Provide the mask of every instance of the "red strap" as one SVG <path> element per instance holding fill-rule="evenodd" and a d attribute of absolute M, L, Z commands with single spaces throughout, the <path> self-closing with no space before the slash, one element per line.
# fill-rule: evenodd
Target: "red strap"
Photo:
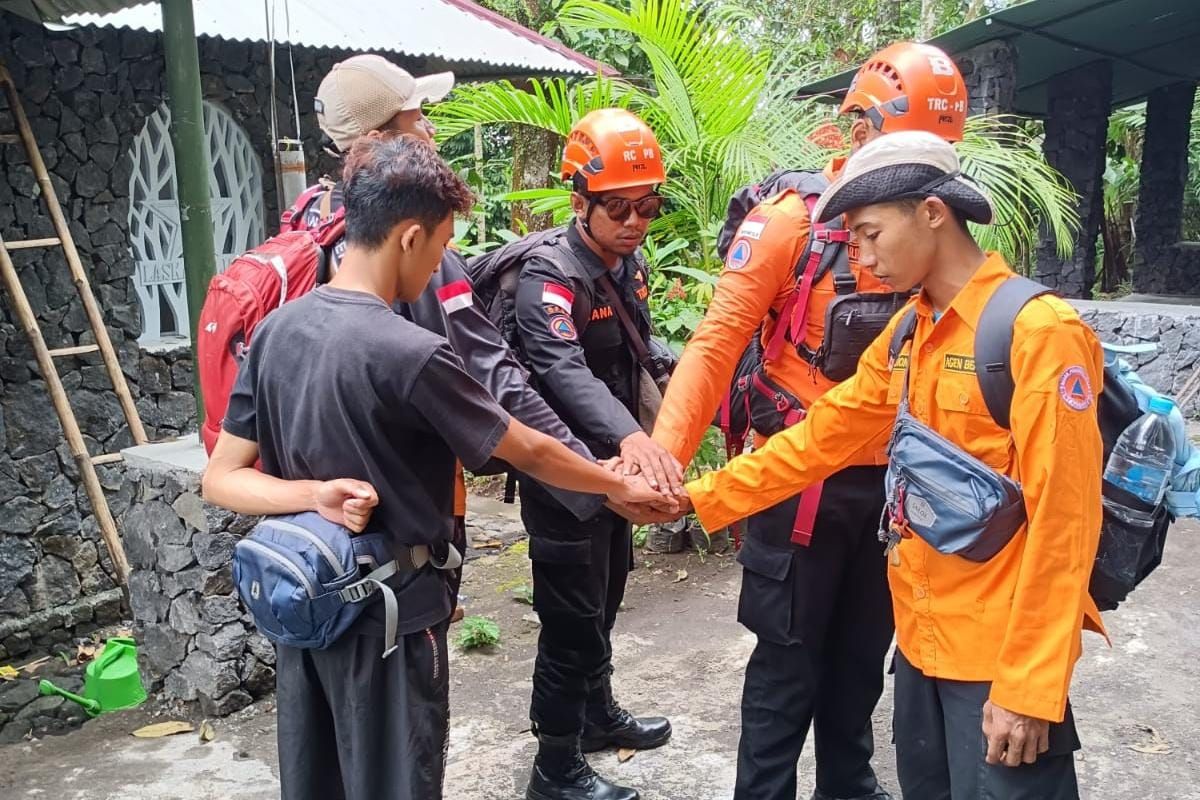
<path fill-rule="evenodd" d="M 292 206 L 281 214 L 281 232 L 300 230 L 300 219 L 316 196 L 328 190 L 323 184 L 319 183 L 306 189 L 296 200 Z"/>
<path fill-rule="evenodd" d="M 817 513 L 823 491 L 823 482 L 813 485 L 801 493 L 799 505 L 795 519 L 791 540 L 793 544 L 807 548 L 811 543 Z"/>
<path fill-rule="evenodd" d="M 773 361 L 777 359 L 783 347 L 786 333 L 790 332 L 792 341 L 797 341 L 797 337 L 805 320 L 812 287 L 828 239 L 826 226 L 812 221 L 812 227 L 810 231 L 809 257 L 802 276 L 780 312 L 772 335 L 764 354 L 764 361 Z M 815 206 L 819 198 L 818 195 L 809 195 L 804 198 L 811 221 Z"/>
<path fill-rule="evenodd" d="M 342 206 L 327 220 L 323 222 L 312 232 L 315 240 L 320 247 L 332 247 L 345 233 L 345 210 Z"/>

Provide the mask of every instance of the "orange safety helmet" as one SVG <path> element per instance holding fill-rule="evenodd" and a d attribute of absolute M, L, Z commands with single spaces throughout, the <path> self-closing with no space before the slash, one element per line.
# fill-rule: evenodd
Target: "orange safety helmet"
<path fill-rule="evenodd" d="M 572 181 L 576 191 L 592 194 L 637 186 L 662 184 L 666 181 L 660 146 L 654 133 L 640 118 L 625 109 L 607 108 L 591 112 L 579 120 L 570 131 L 564 151 L 561 172 L 562 179 Z"/>
<path fill-rule="evenodd" d="M 879 51 L 867 60 L 853 79 L 839 113 L 860 112 L 880 131 L 886 133 L 917 130 L 933 133 L 951 142 L 961 141 L 968 110 L 968 93 L 961 73 L 951 58 L 942 50 L 931 45 L 908 42 L 900 42 Z"/>

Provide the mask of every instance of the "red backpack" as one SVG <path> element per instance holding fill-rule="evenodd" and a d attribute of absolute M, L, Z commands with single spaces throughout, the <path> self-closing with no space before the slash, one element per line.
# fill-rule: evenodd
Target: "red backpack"
<path fill-rule="evenodd" d="M 344 213 L 340 210 L 315 230 L 287 230 L 240 256 L 224 271 L 212 278 L 200 316 L 197 337 L 197 373 L 204 401 L 205 419 L 200 431 L 207 453 L 211 453 L 218 437 L 239 366 L 246 357 L 254 330 L 267 315 L 285 303 L 300 297 L 328 280 L 330 250 L 344 233 Z"/>

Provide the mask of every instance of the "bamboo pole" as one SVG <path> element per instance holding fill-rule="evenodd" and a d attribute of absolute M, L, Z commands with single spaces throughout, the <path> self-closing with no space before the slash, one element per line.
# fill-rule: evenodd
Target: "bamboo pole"
<path fill-rule="evenodd" d="M 113 517 L 60 378 L 8 251 L 0 240 L 0 274 L 17 314 L 18 319 L 32 345 L 41 372 L 46 382 L 47 388 L 63 429 L 64 434 L 99 526 L 102 537 L 112 559 L 118 583 L 127 587 L 129 565 Z"/>
<path fill-rule="evenodd" d="M 4 85 L 10 111 L 15 119 L 18 130 L 69 267 L 73 281 L 86 313 L 115 393 L 119 401 L 134 442 L 140 445 L 148 442 L 145 431 L 106 328 L 104 320 L 94 296 L 37 144 L 9 73 L 4 65 L 0 62 L 0 82 Z M 43 374 L 49 382 L 51 374 L 58 375 L 51 362 L 42 365 Z M 12 265 L 5 247 L 4 260 Z M 44 340 L 40 348 L 45 351 Z"/>
<path fill-rule="evenodd" d="M 192 0 L 161 0 L 166 84 L 171 117 L 170 131 L 177 178 L 180 227 L 182 238 L 193 362 L 198 365 L 196 349 L 199 317 L 208 286 L 216 271 L 213 225 L 209 188 L 211 170 L 204 138 L 200 75 Z M 204 405 L 199 379 L 193 383 L 198 425 L 204 421 Z"/>

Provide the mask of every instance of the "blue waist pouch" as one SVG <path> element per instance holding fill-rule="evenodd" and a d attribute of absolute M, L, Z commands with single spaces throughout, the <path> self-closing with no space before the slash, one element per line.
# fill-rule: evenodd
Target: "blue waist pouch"
<path fill-rule="evenodd" d="M 990 559 L 1006 546 L 1027 519 L 1021 486 L 963 450 L 911 415 L 906 402 L 901 402 L 889 449 L 889 462 L 886 480 L 886 516 L 893 526 L 910 530 L 940 552 L 980 562 Z"/>

